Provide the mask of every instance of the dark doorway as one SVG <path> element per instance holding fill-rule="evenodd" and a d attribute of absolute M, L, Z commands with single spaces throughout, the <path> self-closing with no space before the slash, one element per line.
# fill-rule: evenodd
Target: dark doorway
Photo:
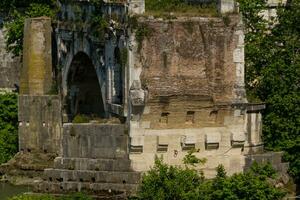
<path fill-rule="evenodd" d="M 105 113 L 103 103 L 101 90 L 95 69 L 89 57 L 84 53 L 77 53 L 74 57 L 72 62 L 70 68 L 68 75 L 68 95 L 67 99 L 68 103 L 68 112 L 69 116 L 73 119 L 77 115 L 86 115 L 90 117 L 101 118 L 105 118 Z"/>

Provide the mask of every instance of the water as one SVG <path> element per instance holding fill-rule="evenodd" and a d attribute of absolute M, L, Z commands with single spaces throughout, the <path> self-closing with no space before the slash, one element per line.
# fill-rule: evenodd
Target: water
<path fill-rule="evenodd" d="M 11 197 L 22 194 L 26 192 L 30 192 L 31 190 L 31 188 L 26 186 L 15 186 L 8 183 L 6 183 L 0 182 L 0 200 L 6 200 Z"/>

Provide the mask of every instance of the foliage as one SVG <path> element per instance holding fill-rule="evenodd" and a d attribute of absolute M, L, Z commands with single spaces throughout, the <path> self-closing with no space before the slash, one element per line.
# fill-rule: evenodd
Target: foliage
<path fill-rule="evenodd" d="M 48 195 L 38 196 L 20 195 L 22 196 L 16 196 L 9 199 L 10 200 L 55 200 L 55 198 Z"/>
<path fill-rule="evenodd" d="M 145 0 L 146 12 L 148 12 L 156 14 L 161 14 L 169 12 L 176 13 L 190 14 L 203 15 L 213 15 L 213 16 L 217 15 L 216 1 L 210 2 L 212 3 L 189 4 L 187 1 L 183 0 L 163 0 L 165 1 L 157 0 Z"/>
<path fill-rule="evenodd" d="M 17 95 L 13 94 L 1 94 L 0 97 L 0 164 L 4 163 L 10 159 L 18 150 L 18 133 L 17 129 L 18 125 L 17 106 Z"/>
<path fill-rule="evenodd" d="M 139 199 L 155 200 L 166 199 L 187 199 L 190 195 L 189 193 L 193 192 L 195 186 L 199 185 L 204 182 L 204 177 L 198 174 L 197 171 L 188 168 L 182 169 L 178 167 L 170 166 L 163 163 L 161 159 L 156 158 L 155 165 L 143 178 L 138 195 Z"/>
<path fill-rule="evenodd" d="M 93 33 L 94 37 L 100 38 L 100 39 L 104 40 L 104 36 L 109 26 L 109 24 L 106 19 L 101 16 L 97 14 L 94 14 L 93 19 L 92 17 L 92 21 Z"/>
<path fill-rule="evenodd" d="M 76 193 L 71 195 L 63 197 L 59 197 L 55 198 L 54 196 L 48 195 L 41 195 L 43 196 L 37 195 L 22 195 L 13 197 L 8 200 L 92 200 L 92 198 L 82 193 Z"/>
<path fill-rule="evenodd" d="M 270 163 L 268 163 L 264 165 L 260 165 L 256 162 L 255 161 L 252 165 L 250 170 L 255 174 L 257 174 L 261 176 L 262 177 L 266 178 L 268 177 L 272 178 L 276 178 L 276 174 L 277 175 L 275 170 Z"/>
<path fill-rule="evenodd" d="M 266 172 L 262 171 L 264 175 L 257 174 L 252 171 L 247 172 L 243 174 L 235 174 L 228 178 L 223 167 L 219 165 L 216 178 L 211 181 L 211 185 L 210 198 L 208 199 L 221 200 L 225 199 L 238 200 L 242 199 L 261 200 L 270 200 L 268 199 L 277 200 L 282 199 L 286 194 L 282 191 L 274 187 L 267 182 L 266 175 L 265 177 Z M 265 167 L 261 167 L 262 169 Z"/>
<path fill-rule="evenodd" d="M 72 122 L 75 123 L 89 123 L 90 119 L 88 116 L 80 114 L 79 114 L 75 116 Z"/>
<path fill-rule="evenodd" d="M 57 90 L 59 90 L 58 85 L 56 81 L 53 81 L 51 85 L 51 87 L 49 91 L 46 93 L 49 95 L 57 95 L 59 91 Z"/>
<path fill-rule="evenodd" d="M 36 4 L 53 5 L 55 4 L 56 0 L 1 0 L 0 3 L 0 12 L 4 13 L 9 14 L 14 11 L 14 10 L 19 8 L 24 9 L 28 8 L 30 5 L 31 4 L 35 3 Z"/>
<path fill-rule="evenodd" d="M 135 34 L 137 43 L 138 43 L 138 52 L 140 52 L 142 48 L 142 44 L 145 38 L 147 39 L 151 37 L 153 32 L 153 29 L 148 26 L 147 24 L 143 23 L 139 23 L 136 28 Z"/>
<path fill-rule="evenodd" d="M 196 166 L 196 164 L 205 164 L 206 160 L 207 161 L 206 159 L 202 159 L 198 158 L 193 154 L 200 151 L 199 150 L 193 149 L 189 151 L 188 152 L 188 153 L 183 159 L 184 164 L 189 165 Z"/>
<path fill-rule="evenodd" d="M 26 18 L 35 17 L 47 16 L 48 17 L 54 17 L 56 12 L 55 5 L 54 1 L 43 1 L 27 1 L 23 3 L 17 1 L 13 1 L 9 4 L 5 1 L 1 3 L 5 4 L 8 8 L 9 12 L 9 16 L 8 22 L 5 23 L 5 28 L 7 29 L 6 40 L 6 45 L 8 51 L 13 53 L 13 55 L 18 56 L 22 53 L 23 45 L 23 35 L 24 23 Z M 25 6 L 21 9 L 17 6 Z"/>
<path fill-rule="evenodd" d="M 278 17 L 270 21 L 264 20 L 260 14 L 266 5 L 264 0 L 240 0 L 240 7 L 243 14 L 247 32 L 246 39 L 246 82 L 248 95 L 253 99 L 266 102 L 267 107 L 263 114 L 263 137 L 266 148 L 272 150 L 281 150 L 285 151 L 285 159 L 290 162 L 290 173 L 295 177 L 296 181 L 300 182 L 300 156 L 299 152 L 300 132 L 300 92 L 299 88 L 300 84 L 300 30 L 298 25 L 300 22 L 300 0 L 291 1 L 287 7 L 278 7 Z"/>
<path fill-rule="evenodd" d="M 260 166 L 258 171 L 251 170 L 245 173 L 235 174 L 231 177 L 227 176 L 225 169 L 222 165 L 218 166 L 217 171 L 217 176 L 213 179 L 209 180 L 205 180 L 202 174 L 188 168 L 183 169 L 178 167 L 169 166 L 163 163 L 161 159 L 156 159 L 155 166 L 144 176 L 136 198 L 137 199 L 174 200 L 172 199 L 193 200 L 238 200 L 242 199 L 247 200 L 278 200 L 283 198 L 285 194 L 283 191 L 270 185 L 267 180 L 269 174 L 269 167 L 264 166 Z M 258 169 L 257 165 L 254 169 Z"/>

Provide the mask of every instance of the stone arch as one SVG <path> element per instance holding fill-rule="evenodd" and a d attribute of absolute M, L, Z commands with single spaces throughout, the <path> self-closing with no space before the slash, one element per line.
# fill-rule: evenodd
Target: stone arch
<path fill-rule="evenodd" d="M 97 72 L 93 63 L 89 56 L 83 52 L 78 52 L 72 59 L 70 63 L 67 67 L 66 71 L 63 75 L 63 87 L 66 91 L 64 95 L 66 104 L 66 111 L 70 119 L 71 119 L 78 114 L 90 115 L 102 118 L 106 116 L 106 112 L 104 106 L 104 102 L 103 93 L 100 86 L 100 82 L 98 78 Z"/>

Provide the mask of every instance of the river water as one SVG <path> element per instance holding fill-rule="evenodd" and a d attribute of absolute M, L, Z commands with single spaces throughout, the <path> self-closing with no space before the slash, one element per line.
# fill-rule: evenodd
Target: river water
<path fill-rule="evenodd" d="M 22 194 L 26 192 L 30 192 L 31 190 L 31 188 L 30 187 L 22 186 L 15 186 L 8 183 L 6 183 L 0 182 L 0 200 L 6 200 L 11 197 L 14 196 Z"/>

